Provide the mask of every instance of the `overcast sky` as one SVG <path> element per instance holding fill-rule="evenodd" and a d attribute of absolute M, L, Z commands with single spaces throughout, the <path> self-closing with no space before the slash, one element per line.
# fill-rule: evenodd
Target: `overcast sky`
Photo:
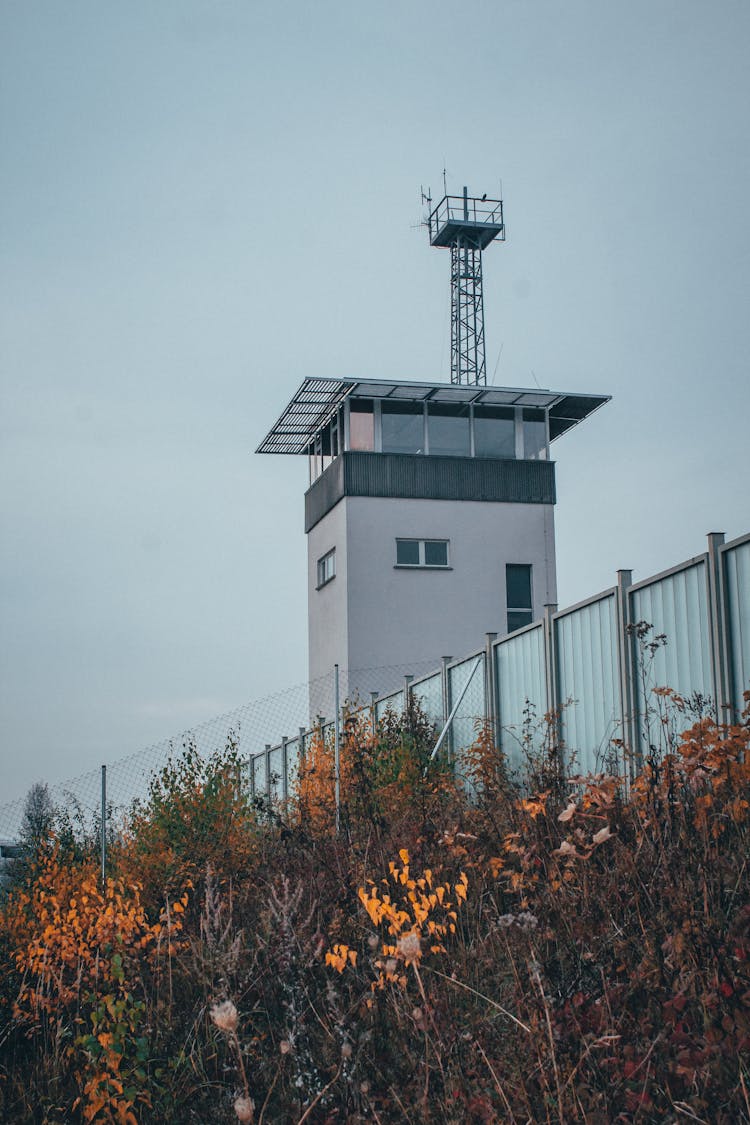
<path fill-rule="evenodd" d="M 508 240 L 484 255 L 487 363 L 498 384 L 609 393 L 613 402 L 555 444 L 559 597 L 563 606 L 611 585 L 618 566 L 644 577 L 703 550 L 708 530 L 734 537 L 750 529 L 748 457 L 750 318 L 750 5 L 744 0 L 506 0 L 442 3 L 130 1 L 121 3 L 4 0 L 0 5 L 2 484 L 1 488 L 2 801 L 16 798 L 36 779 L 62 780 L 306 678 L 304 459 L 254 456 L 253 450 L 305 376 L 449 378 L 449 257 L 429 247 L 418 194 L 422 183 L 438 198 L 445 166 L 449 189 L 505 194 Z"/>

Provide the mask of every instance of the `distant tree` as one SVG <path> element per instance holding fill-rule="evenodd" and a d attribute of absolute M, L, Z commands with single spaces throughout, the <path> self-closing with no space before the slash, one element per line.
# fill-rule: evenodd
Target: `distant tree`
<path fill-rule="evenodd" d="M 33 857 L 41 846 L 47 842 L 54 827 L 56 812 L 55 806 L 50 795 L 48 785 L 42 782 L 37 782 L 29 790 L 25 800 L 24 811 L 19 836 L 19 843 L 25 856 Z"/>

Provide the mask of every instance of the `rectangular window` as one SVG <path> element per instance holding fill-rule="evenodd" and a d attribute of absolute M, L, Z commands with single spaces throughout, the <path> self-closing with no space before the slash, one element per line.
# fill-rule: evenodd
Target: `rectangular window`
<path fill-rule="evenodd" d="M 317 561 L 317 588 L 320 588 L 332 580 L 335 576 L 335 548 L 328 552 Z"/>
<path fill-rule="evenodd" d="M 424 540 L 424 562 L 425 566 L 438 566 L 447 567 L 448 563 L 448 545 L 447 541 Z"/>
<path fill-rule="evenodd" d="M 494 407 L 474 406 L 474 434 L 475 456 L 482 458 L 514 459 L 516 454 L 515 435 L 515 410 L 511 407 Z"/>
<path fill-rule="evenodd" d="M 412 540 L 396 539 L 397 553 L 397 565 L 402 566 L 420 566 L 420 540 Z"/>
<path fill-rule="evenodd" d="M 506 564 L 506 592 L 507 622 L 508 632 L 512 632 L 531 623 L 533 619 L 532 592 L 532 566 L 527 564 Z"/>
<path fill-rule="evenodd" d="M 374 410 L 373 401 L 368 399 L 352 399 L 350 403 L 349 424 L 349 446 L 351 450 L 362 451 L 374 451 Z"/>
<path fill-rule="evenodd" d="M 523 414 L 524 459 L 547 459 L 547 442 L 545 414 L 543 410 L 525 408 Z"/>
<path fill-rule="evenodd" d="M 448 540 L 396 539 L 396 566 L 402 567 L 429 568 L 448 568 Z"/>
<path fill-rule="evenodd" d="M 425 449 L 424 434 L 424 416 L 422 404 L 418 403 L 382 401 L 381 409 L 382 452 L 390 453 L 423 454 Z"/>
<path fill-rule="evenodd" d="M 470 437 L 470 421 L 468 404 L 458 406 L 451 404 L 431 403 L 428 407 L 429 452 L 431 456 L 436 455 L 469 457 L 471 452 Z"/>

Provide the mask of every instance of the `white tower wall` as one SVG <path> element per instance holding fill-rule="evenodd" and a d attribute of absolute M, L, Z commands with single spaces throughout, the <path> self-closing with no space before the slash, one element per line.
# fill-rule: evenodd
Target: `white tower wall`
<path fill-rule="evenodd" d="M 344 496 L 308 533 L 309 663 L 311 681 L 330 673 L 335 663 L 348 670 L 348 691 L 358 690 L 366 697 L 370 690 L 387 690 L 399 685 L 392 672 L 355 674 L 357 670 L 412 664 L 417 671 L 428 661 L 437 665 L 442 654 L 458 657 L 480 647 L 486 631 L 507 632 L 506 563 L 531 564 L 533 620 L 542 616 L 545 604 L 556 602 L 556 582 L 553 504 L 513 503 Z M 396 566 L 396 538 L 449 540 L 449 568 L 413 568 Z M 336 576 L 318 590 L 317 561 L 333 548 L 336 552 Z"/>

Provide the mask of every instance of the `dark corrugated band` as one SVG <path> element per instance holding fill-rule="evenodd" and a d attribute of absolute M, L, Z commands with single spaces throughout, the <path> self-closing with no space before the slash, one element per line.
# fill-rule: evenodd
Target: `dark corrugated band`
<path fill-rule="evenodd" d="M 305 531 L 309 531 L 345 496 L 551 504 L 556 503 L 554 462 L 502 460 L 371 453 L 345 452 L 310 487 L 305 497 Z"/>

